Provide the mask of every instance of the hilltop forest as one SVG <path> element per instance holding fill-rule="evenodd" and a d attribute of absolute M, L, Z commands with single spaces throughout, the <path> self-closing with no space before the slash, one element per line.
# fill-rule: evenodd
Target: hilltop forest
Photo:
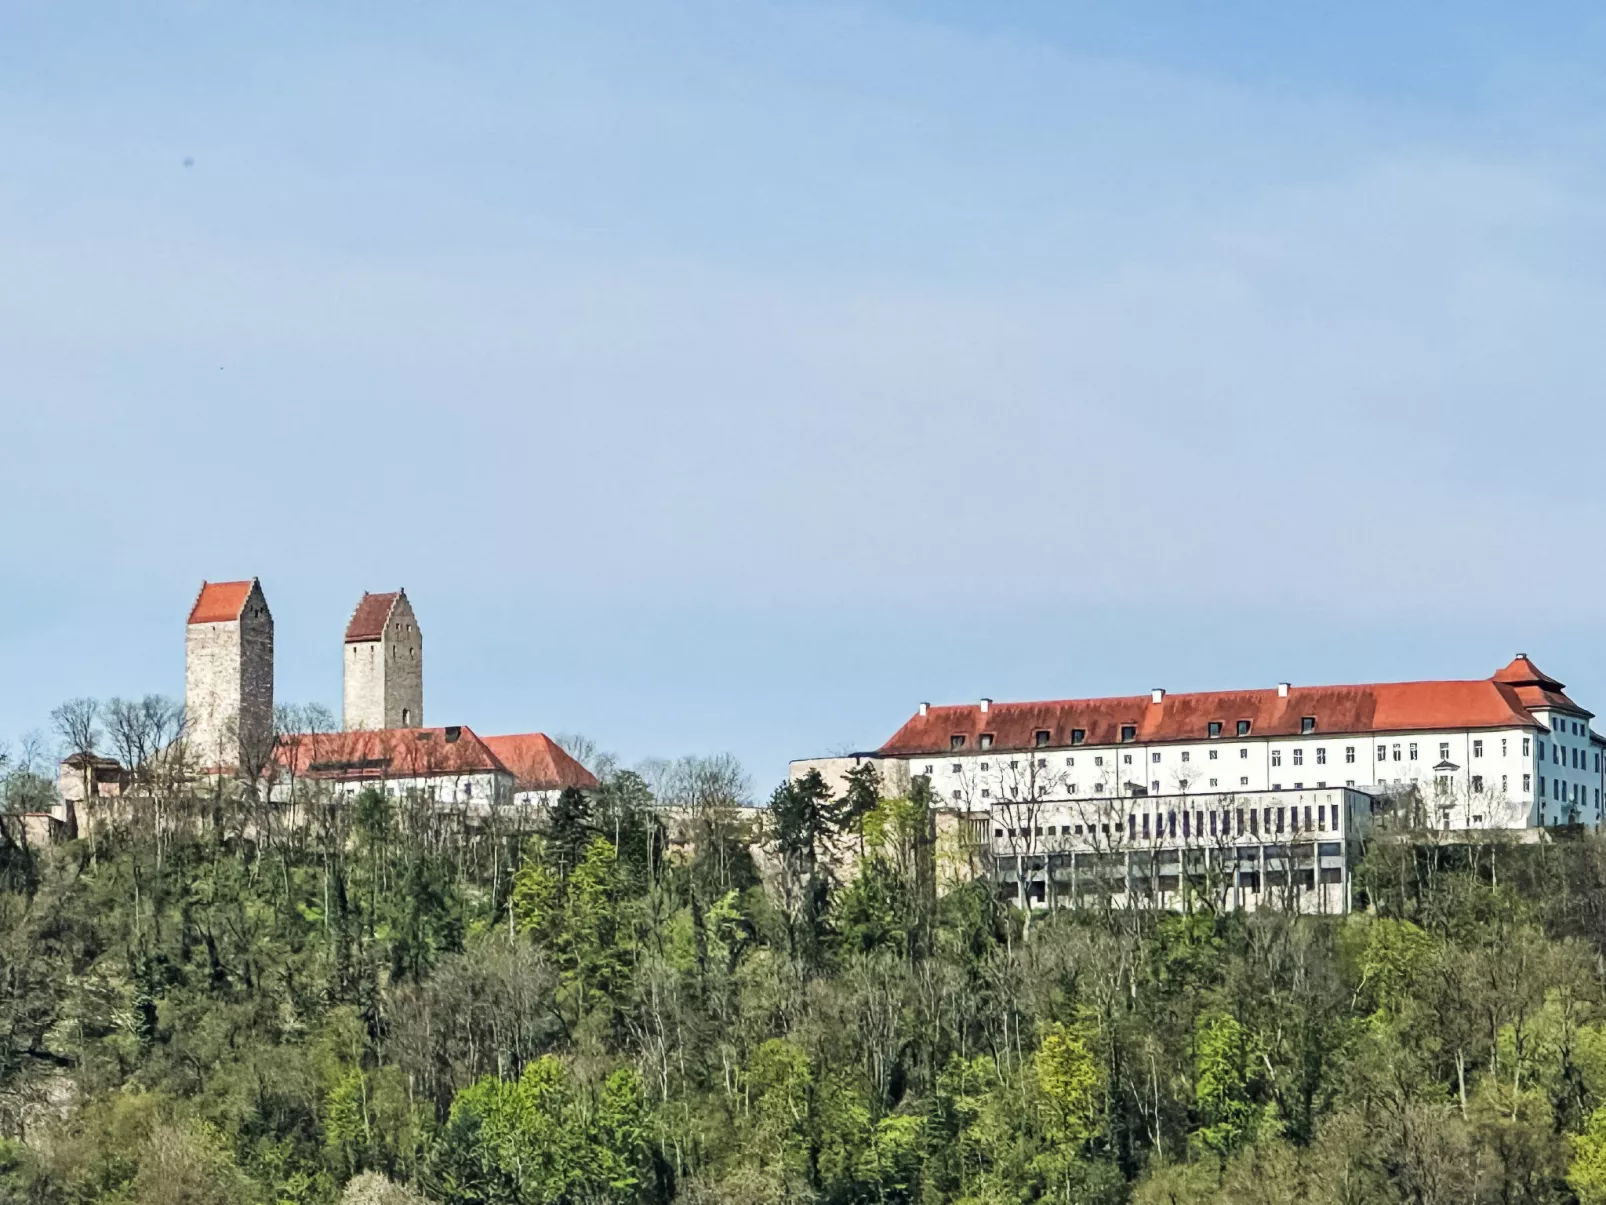
<path fill-rule="evenodd" d="M 870 770 L 834 798 L 817 776 L 775 790 L 757 830 L 730 762 L 687 760 L 655 784 L 633 771 L 606 771 L 598 791 L 566 793 L 535 833 L 479 823 L 378 792 L 307 802 L 297 823 L 250 796 L 154 792 L 118 822 L 81 823 L 76 840 L 35 847 L 5 823 L 0 856 L 0 1202 L 315 1205 L 859 1202 L 1321 1203 L 1606 1202 L 1606 842 L 1579 832 L 1539 846 L 1374 840 L 1358 872 L 1367 908 L 1345 918 L 1097 908 L 1023 916 L 979 882 L 938 892 L 929 804 L 919 780 L 907 800 L 881 801 Z"/>

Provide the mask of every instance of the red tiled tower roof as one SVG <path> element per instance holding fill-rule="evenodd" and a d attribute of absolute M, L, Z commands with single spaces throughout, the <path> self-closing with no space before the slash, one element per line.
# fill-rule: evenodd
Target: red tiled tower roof
<path fill-rule="evenodd" d="M 393 607 L 405 591 L 380 593 L 364 593 L 352 616 L 345 634 L 345 642 L 350 643 L 381 639 Z"/>
<path fill-rule="evenodd" d="M 256 580 L 225 582 L 203 582 L 187 621 L 189 625 L 239 620 Z"/>

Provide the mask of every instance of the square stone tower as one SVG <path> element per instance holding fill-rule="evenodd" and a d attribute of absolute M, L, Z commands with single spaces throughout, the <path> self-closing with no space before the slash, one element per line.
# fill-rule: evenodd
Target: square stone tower
<path fill-rule="evenodd" d="M 274 734 L 273 722 L 274 624 L 258 579 L 203 584 L 188 618 L 186 633 L 186 679 L 185 694 L 187 742 L 191 756 L 203 770 L 233 775 L 245 760 L 260 764 L 270 753 Z"/>
<path fill-rule="evenodd" d="M 345 633 L 343 710 L 343 726 L 347 731 L 423 727 L 422 636 L 404 589 L 393 593 L 365 593 L 356 608 Z"/>

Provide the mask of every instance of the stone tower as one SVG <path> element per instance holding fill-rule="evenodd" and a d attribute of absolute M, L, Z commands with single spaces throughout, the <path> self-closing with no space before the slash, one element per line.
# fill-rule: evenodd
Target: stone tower
<path fill-rule="evenodd" d="M 423 726 L 422 637 L 404 589 L 393 593 L 365 593 L 355 609 L 345 635 L 343 711 L 343 726 L 347 731 L 361 729 L 417 728 Z"/>
<path fill-rule="evenodd" d="M 273 734 L 274 624 L 258 579 L 254 580 L 203 584 L 187 620 L 185 702 L 188 749 L 198 765 L 206 771 L 234 774 L 244 762 L 260 765 L 270 756 Z"/>

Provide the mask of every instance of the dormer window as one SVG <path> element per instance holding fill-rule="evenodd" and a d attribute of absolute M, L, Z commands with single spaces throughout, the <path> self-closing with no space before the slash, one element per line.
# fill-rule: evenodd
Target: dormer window
<path fill-rule="evenodd" d="M 957 750 L 963 748 L 965 744 L 965 736 L 961 734 L 953 734 L 950 739 L 950 750 Z"/>
<path fill-rule="evenodd" d="M 1222 723 L 1218 721 L 1210 721 L 1207 726 L 1207 733 L 1210 738 L 1217 738 L 1221 736 L 1222 732 Z"/>
<path fill-rule="evenodd" d="M 1316 727 L 1316 719 L 1312 716 L 1306 716 L 1301 718 L 1300 725 L 1300 730 L 1302 734 L 1309 734 L 1314 732 Z"/>
<path fill-rule="evenodd" d="M 994 736 L 990 733 L 984 733 L 979 736 L 979 747 L 984 750 L 989 749 L 993 746 Z"/>
<path fill-rule="evenodd" d="M 1049 730 L 1037 730 L 1035 734 L 1035 743 L 1036 747 L 1046 747 L 1049 743 L 1051 734 Z"/>
<path fill-rule="evenodd" d="M 1236 725 L 1236 733 L 1240 736 L 1246 736 L 1250 733 L 1251 727 L 1251 721 L 1244 719 L 1240 719 Z"/>
<path fill-rule="evenodd" d="M 1120 740 L 1123 742 L 1130 742 L 1136 739 L 1136 725 L 1123 725 L 1120 729 Z"/>
<path fill-rule="evenodd" d="M 1071 745 L 1081 745 L 1085 739 L 1085 729 L 1076 728 L 1071 730 Z"/>

